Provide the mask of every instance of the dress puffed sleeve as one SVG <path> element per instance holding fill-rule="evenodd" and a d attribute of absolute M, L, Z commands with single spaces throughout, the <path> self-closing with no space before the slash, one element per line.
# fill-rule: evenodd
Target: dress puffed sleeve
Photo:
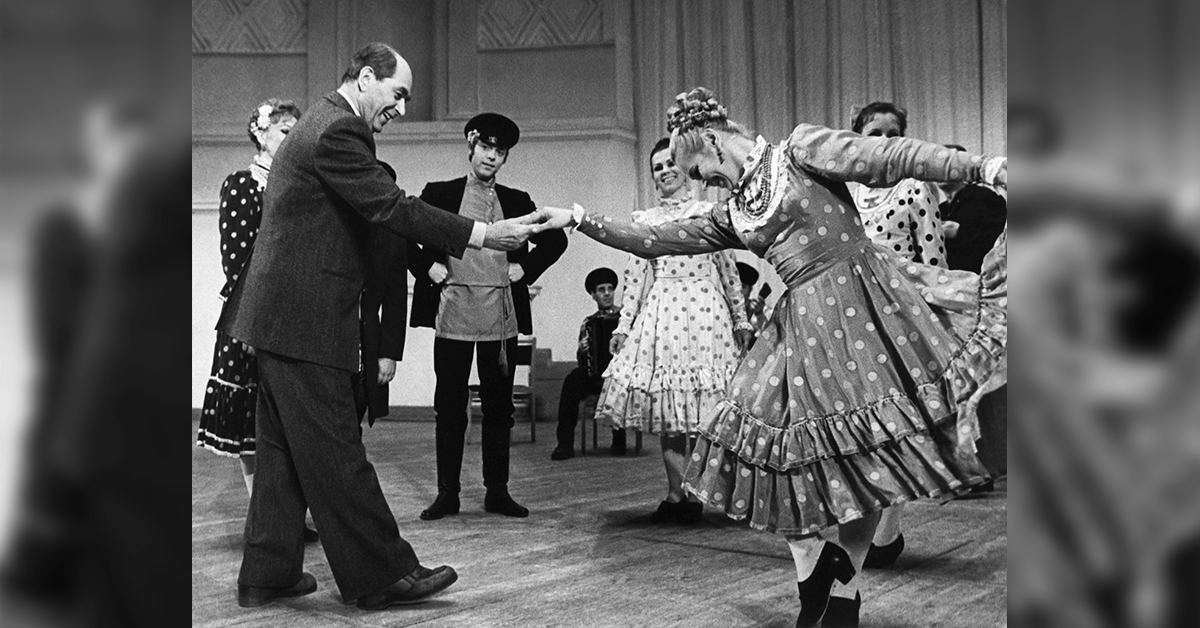
<path fill-rule="evenodd" d="M 654 281 L 653 267 L 648 260 L 631 255 L 623 275 L 623 296 L 618 325 L 613 332 L 615 334 L 630 335 L 633 324 Z"/>
<path fill-rule="evenodd" d="M 942 268 L 947 268 L 944 228 L 938 205 L 938 191 L 934 185 L 926 182 L 913 182 L 919 191 L 908 205 L 911 218 L 912 236 L 914 240 L 916 256 L 915 261 Z"/>
<path fill-rule="evenodd" d="M 856 182 L 872 187 L 892 187 L 907 177 L 927 181 L 937 181 L 991 184 L 995 182 L 985 180 L 985 170 L 994 178 L 996 160 L 1004 161 L 1003 156 L 987 160 L 982 156 L 947 148 L 940 145 L 911 138 L 899 137 L 865 136 L 845 130 L 836 130 L 814 125 L 802 124 L 796 127 L 786 142 L 785 149 L 789 157 L 797 167 L 814 172 L 835 180 Z"/>
<path fill-rule="evenodd" d="M 252 248 L 257 232 L 258 222 L 257 218 L 261 203 L 261 192 L 248 170 L 230 174 L 223 183 L 220 192 L 219 225 L 222 265 L 227 284 L 233 283 L 239 275 Z"/>
<path fill-rule="evenodd" d="M 577 229 L 602 244 L 629 252 L 639 257 L 648 259 L 666 255 L 695 254 L 711 253 L 719 250 L 746 248 L 732 225 L 727 206 L 723 203 L 713 205 L 710 211 L 699 215 L 674 220 L 655 225 L 644 224 L 625 219 L 590 213 L 585 213 Z"/>
<path fill-rule="evenodd" d="M 736 265 L 736 259 L 732 251 L 726 250 L 713 254 L 713 261 L 716 266 L 720 282 L 725 294 L 727 304 L 730 311 L 735 330 L 741 330 L 752 331 L 753 329 L 749 322 L 739 274 Z"/>

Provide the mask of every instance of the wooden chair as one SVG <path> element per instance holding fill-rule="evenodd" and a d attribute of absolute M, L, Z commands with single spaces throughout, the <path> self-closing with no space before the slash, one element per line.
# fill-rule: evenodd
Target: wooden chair
<path fill-rule="evenodd" d="M 536 443 L 536 420 L 537 416 L 536 399 L 533 393 L 532 385 L 535 377 L 534 361 L 533 357 L 536 346 L 536 338 L 532 337 L 524 338 L 519 337 L 516 353 L 507 356 L 510 368 L 516 369 L 519 365 L 527 368 L 527 379 L 525 385 L 514 382 L 513 391 L 514 419 L 522 411 L 529 419 L 531 439 L 531 443 Z M 471 427 L 476 418 L 482 419 L 482 412 L 479 394 L 479 385 L 471 385 L 468 413 L 467 442 L 471 440 Z"/>
<path fill-rule="evenodd" d="M 587 422 L 590 421 L 592 426 L 592 437 L 593 449 L 598 449 L 598 422 L 595 418 L 596 406 L 599 398 L 599 394 L 592 394 L 581 400 L 578 409 L 578 422 L 580 426 L 580 455 L 586 455 L 586 446 Z M 640 430 L 627 430 L 627 436 L 629 431 L 633 431 L 635 435 L 635 454 L 640 454 L 642 447 L 642 434 Z"/>

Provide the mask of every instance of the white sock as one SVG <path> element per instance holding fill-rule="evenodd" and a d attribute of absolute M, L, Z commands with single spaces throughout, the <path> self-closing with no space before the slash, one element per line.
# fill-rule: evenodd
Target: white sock
<path fill-rule="evenodd" d="M 816 536 L 803 537 L 805 538 L 786 537 L 795 564 L 797 576 L 797 582 L 807 580 L 815 568 L 816 563 L 825 544 L 825 540 Z"/>

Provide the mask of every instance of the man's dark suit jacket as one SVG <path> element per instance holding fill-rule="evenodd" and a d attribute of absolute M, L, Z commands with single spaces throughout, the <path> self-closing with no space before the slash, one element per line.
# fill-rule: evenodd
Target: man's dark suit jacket
<path fill-rule="evenodd" d="M 360 413 L 366 409 L 369 426 L 376 418 L 388 415 L 389 399 L 389 388 L 387 384 L 377 385 L 379 358 L 390 358 L 397 361 L 402 359 L 406 336 L 405 315 L 407 311 L 407 242 L 386 229 L 378 228 L 369 256 L 367 274 L 361 303 L 363 379 L 365 397 Z"/>
<path fill-rule="evenodd" d="M 336 91 L 317 101 L 295 125 L 275 155 L 268 184 L 264 193 L 262 222 L 250 260 L 229 297 L 217 327 L 251 346 L 288 357 L 357 373 L 359 365 L 359 300 L 363 289 L 372 225 L 379 225 L 407 238 L 461 258 L 470 240 L 473 221 L 438 210 L 400 190 L 377 159 L 373 131 Z"/>
<path fill-rule="evenodd" d="M 520 248 L 507 253 L 508 262 L 519 264 L 525 273 L 522 279 L 511 284 L 514 307 L 520 333 L 532 334 L 530 302 L 528 287 L 563 254 L 567 246 L 567 236 L 560 230 L 547 230 L 533 236 Z M 434 262 L 445 264 L 447 260 L 446 254 L 409 242 L 409 269 L 415 279 L 410 326 L 415 327 L 434 327 L 440 303 L 441 287 L 433 284 L 427 272 Z M 454 180 L 428 183 L 420 196 L 421 200 L 452 214 L 458 214 L 464 193 L 466 181 L 466 176 Z M 495 192 L 505 219 L 526 215 L 537 209 L 528 193 L 496 184 Z M 533 251 L 528 247 L 531 242 L 534 246 Z"/>
<path fill-rule="evenodd" d="M 980 273 L 984 256 L 992 247 L 1003 230 L 1007 219 L 1007 208 L 1005 200 L 990 189 L 977 185 L 966 185 L 952 199 L 941 206 L 942 219 L 958 222 L 960 227 L 956 237 L 946 239 L 946 258 L 949 268 Z"/>

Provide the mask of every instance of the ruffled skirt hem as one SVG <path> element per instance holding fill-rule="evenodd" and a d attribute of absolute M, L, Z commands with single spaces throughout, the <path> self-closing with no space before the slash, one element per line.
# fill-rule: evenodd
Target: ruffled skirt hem
<path fill-rule="evenodd" d="M 685 487 L 701 500 L 760 530 L 805 536 L 904 501 L 955 494 L 985 480 L 988 474 L 975 455 L 974 441 L 980 435 L 976 411 L 981 397 L 1007 383 L 1006 261 L 1003 235 L 987 258 L 974 295 L 946 288 L 945 270 L 909 264 L 908 277 L 933 313 L 911 305 L 914 322 L 930 317 L 946 327 L 925 327 L 929 343 L 918 333 L 880 349 L 880 362 L 867 379 L 860 376 L 868 367 L 846 369 L 840 382 L 831 373 L 798 375 L 791 346 L 809 350 L 814 359 L 824 353 L 823 347 L 788 342 L 814 332 L 785 315 L 776 329 L 777 345 L 768 351 L 755 349 L 761 368 L 751 358 L 735 378 L 735 387 L 697 431 L 700 436 L 684 476 Z M 937 337 L 954 348 L 933 362 L 916 361 L 902 353 L 910 339 L 930 355 L 943 346 Z M 889 305 L 873 318 L 882 326 L 895 325 L 885 318 L 898 306 Z M 803 315 L 815 300 L 784 304 Z M 868 398 L 869 402 L 846 408 L 852 395 Z M 885 283 L 897 269 L 878 268 Z M 871 302 L 858 302 L 856 307 L 871 310 Z M 773 404 L 775 414 L 762 413 Z M 881 380 L 891 377 L 890 390 Z"/>

